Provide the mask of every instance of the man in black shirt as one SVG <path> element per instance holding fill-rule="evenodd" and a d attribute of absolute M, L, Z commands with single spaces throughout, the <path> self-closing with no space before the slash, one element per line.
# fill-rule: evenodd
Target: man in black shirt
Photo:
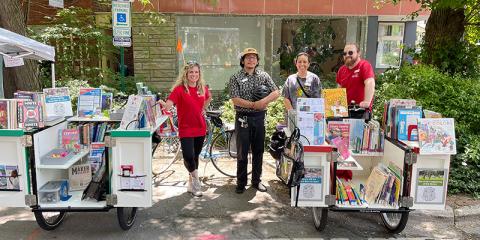
<path fill-rule="evenodd" d="M 236 111 L 235 124 L 237 151 L 237 182 L 236 193 L 243 193 L 247 184 L 247 176 L 248 154 L 250 147 L 252 151 L 252 187 L 262 192 L 267 192 L 266 187 L 261 183 L 261 179 L 265 134 L 265 119 L 266 109 L 269 103 L 274 101 L 280 96 L 280 92 L 269 75 L 264 71 L 257 69 L 259 59 L 259 55 L 256 49 L 252 48 L 247 48 L 241 53 L 240 65 L 242 69 L 231 77 L 229 83 L 230 91 L 230 95 Z M 259 100 L 255 99 L 255 91 L 261 84 L 268 88 L 270 93 L 266 96 Z"/>

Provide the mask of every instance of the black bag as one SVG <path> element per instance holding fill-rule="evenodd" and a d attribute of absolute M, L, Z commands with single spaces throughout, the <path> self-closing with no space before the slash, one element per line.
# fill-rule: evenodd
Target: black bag
<path fill-rule="evenodd" d="M 285 132 L 282 130 L 276 130 L 272 135 L 270 139 L 270 143 L 268 147 L 269 148 L 268 150 L 272 157 L 276 160 L 280 160 L 282 152 L 283 152 L 287 138 Z"/>

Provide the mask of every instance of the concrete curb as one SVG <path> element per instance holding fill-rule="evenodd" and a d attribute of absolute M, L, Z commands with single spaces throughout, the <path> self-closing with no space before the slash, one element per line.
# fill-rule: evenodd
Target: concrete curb
<path fill-rule="evenodd" d="M 454 213 L 456 217 L 474 217 L 479 216 L 480 218 L 480 205 L 476 205 L 472 206 L 467 206 L 459 208 L 454 210 Z"/>

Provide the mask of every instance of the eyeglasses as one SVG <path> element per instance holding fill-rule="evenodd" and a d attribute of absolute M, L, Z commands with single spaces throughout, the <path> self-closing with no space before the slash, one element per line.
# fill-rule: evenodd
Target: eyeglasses
<path fill-rule="evenodd" d="M 347 54 L 351 56 L 351 54 L 352 56 L 354 52 L 353 51 L 349 51 L 347 52 L 343 52 L 343 56 L 346 56 Z"/>

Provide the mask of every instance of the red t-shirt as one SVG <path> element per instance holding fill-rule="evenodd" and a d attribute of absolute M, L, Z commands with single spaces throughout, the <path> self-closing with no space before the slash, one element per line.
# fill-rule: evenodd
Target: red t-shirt
<path fill-rule="evenodd" d="M 206 136 L 206 124 L 205 119 L 202 113 L 206 101 L 211 96 L 207 87 L 205 87 L 205 95 L 199 96 L 196 87 L 189 87 L 189 93 L 186 92 L 184 86 L 177 86 L 172 92 L 169 96 L 168 99 L 174 102 L 177 108 L 178 123 L 179 135 L 180 138 L 187 137 L 191 137 Z"/>
<path fill-rule="evenodd" d="M 373 78 L 375 77 L 373 69 L 371 65 L 368 61 L 362 59 L 353 69 L 349 69 L 345 64 L 339 70 L 336 77 L 336 81 L 341 87 L 346 88 L 347 96 L 347 100 L 349 104 L 353 99 L 357 105 L 364 100 L 365 94 L 365 86 L 364 81 L 369 78 Z"/>

